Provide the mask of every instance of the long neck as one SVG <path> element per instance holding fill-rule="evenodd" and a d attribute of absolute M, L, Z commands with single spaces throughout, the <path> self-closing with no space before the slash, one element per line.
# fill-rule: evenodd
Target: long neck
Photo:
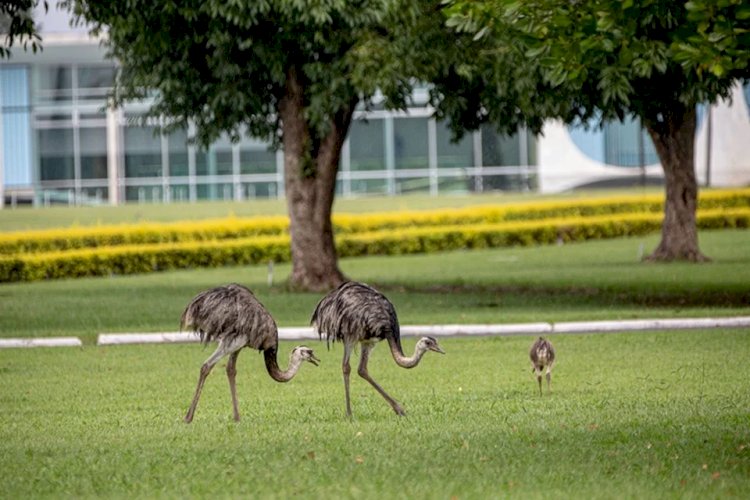
<path fill-rule="evenodd" d="M 418 343 L 415 347 L 414 353 L 410 358 L 404 355 L 400 345 L 395 339 L 389 338 L 388 340 L 392 355 L 395 361 L 400 367 L 407 368 L 412 368 L 418 365 L 425 352 L 426 351 L 418 349 Z"/>
<path fill-rule="evenodd" d="M 299 357 L 291 356 L 287 370 L 283 371 L 279 368 L 277 360 L 277 351 L 276 347 L 264 350 L 265 365 L 270 376 L 277 382 L 287 382 L 295 376 L 300 366 L 302 361 Z"/>

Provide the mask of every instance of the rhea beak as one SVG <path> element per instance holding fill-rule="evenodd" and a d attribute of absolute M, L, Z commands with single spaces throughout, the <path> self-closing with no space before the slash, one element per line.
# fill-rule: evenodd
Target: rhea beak
<path fill-rule="evenodd" d="M 437 352 L 441 354 L 445 354 L 445 353 L 439 346 L 435 345 L 436 346 L 431 346 L 430 349 L 431 350 L 435 352 Z"/>
<path fill-rule="evenodd" d="M 320 366 L 319 365 L 320 360 L 314 356 L 315 355 L 311 353 L 309 358 L 308 361 L 316 366 Z"/>

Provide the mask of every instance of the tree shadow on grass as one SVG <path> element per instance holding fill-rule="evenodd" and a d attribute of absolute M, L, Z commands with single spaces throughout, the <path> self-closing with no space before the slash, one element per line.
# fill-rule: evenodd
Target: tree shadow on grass
<path fill-rule="evenodd" d="M 516 297 L 532 301 L 570 302 L 609 305 L 615 304 L 645 307 L 709 307 L 732 308 L 750 307 L 750 290 L 707 290 L 703 289 L 689 290 L 652 290 L 605 287 L 581 287 L 517 286 L 463 285 L 431 285 L 419 286 L 377 285 L 379 289 L 385 292 L 411 293 L 441 295 L 472 294 L 486 296 L 486 307 L 496 307 L 501 299 Z"/>

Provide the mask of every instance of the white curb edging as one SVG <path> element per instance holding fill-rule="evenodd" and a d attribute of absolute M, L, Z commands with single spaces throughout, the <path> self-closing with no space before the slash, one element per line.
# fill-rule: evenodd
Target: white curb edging
<path fill-rule="evenodd" d="M 75 347 L 82 346 L 82 341 L 76 337 L 52 337 L 48 338 L 8 338 L 0 339 L 0 348 L 20 348 L 43 347 Z"/>
<path fill-rule="evenodd" d="M 695 318 L 576 322 L 504 324 L 468 325 L 413 325 L 400 327 L 402 336 L 419 336 L 426 335 L 444 337 L 473 336 L 501 336 L 547 334 L 588 333 L 607 333 L 637 331 L 696 329 L 701 328 L 733 328 L 750 327 L 750 317 L 731 317 L 727 318 Z M 140 333 L 98 334 L 97 345 L 114 345 L 148 343 L 194 343 L 200 340 L 196 334 L 185 332 L 171 332 L 167 333 Z M 319 340 L 318 336 L 311 327 L 279 327 L 279 340 Z"/>

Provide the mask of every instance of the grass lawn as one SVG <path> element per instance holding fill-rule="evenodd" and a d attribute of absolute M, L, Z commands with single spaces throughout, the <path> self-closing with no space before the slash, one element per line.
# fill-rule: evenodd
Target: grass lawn
<path fill-rule="evenodd" d="M 234 215 L 240 217 L 287 214 L 285 199 L 272 200 L 255 200 L 251 202 L 210 202 L 158 204 L 129 204 L 121 206 L 78 207 L 58 206 L 34 209 L 29 207 L 21 207 L 14 209 L 0 210 L 0 231 L 9 231 L 104 224 L 136 223 L 141 221 L 164 222 L 218 218 Z M 549 199 L 564 200 L 629 195 L 658 194 L 664 190 L 657 188 L 640 189 L 600 190 L 580 191 L 551 195 L 541 195 L 534 193 L 499 193 L 460 195 L 442 195 L 438 197 L 427 195 L 403 195 L 391 197 L 336 198 L 334 208 L 335 213 L 353 213 L 450 208 L 478 205 L 515 203 Z"/>
<path fill-rule="evenodd" d="M 568 245 L 453 252 L 440 254 L 342 259 L 341 267 L 349 277 L 377 285 L 395 303 L 402 324 L 486 323 L 750 315 L 750 231 L 728 230 L 701 233 L 701 248 L 715 261 L 705 264 L 643 264 L 637 259 L 641 246 L 648 252 L 658 243 L 658 236 L 592 242 Z M 274 274 L 278 285 L 268 287 L 266 266 L 192 270 L 142 275 L 0 285 L 0 337 L 73 335 L 82 337 L 85 342 L 93 343 L 98 332 L 122 332 L 176 331 L 183 308 L 198 291 L 235 280 L 252 288 L 282 326 L 305 326 L 321 294 L 289 292 L 282 284 L 289 272 L 289 265 L 277 265 Z"/>
<path fill-rule="evenodd" d="M 553 336 L 559 360 L 553 374 L 553 393 L 540 398 L 526 358 L 532 337 L 443 339 L 444 356 L 429 354 L 415 370 L 398 369 L 383 344 L 375 350 L 370 365 L 372 375 L 403 404 L 409 416 L 399 419 L 373 389 L 355 375 L 352 380 L 353 421 L 346 420 L 340 368 L 341 345 L 326 351 L 324 343 L 312 342 L 322 366 L 305 365 L 290 384 L 276 384 L 265 373 L 260 354 L 246 350 L 239 357 L 238 389 L 242 419 L 237 425 L 231 419 L 231 402 L 222 363 L 209 378 L 193 424 L 181 422 L 192 395 L 200 364 L 211 352 L 196 345 L 92 347 L 0 351 L 0 489 L 4 498 L 78 497 L 429 498 L 700 498 L 743 497 L 750 487 L 750 393 L 747 389 L 750 331 L 728 330 Z M 412 351 L 415 339 L 405 339 L 405 350 Z M 283 342 L 283 358 L 293 344 Z"/>
<path fill-rule="evenodd" d="M 327 351 L 324 342 L 308 342 L 322 362 L 318 368 L 306 363 L 292 382 L 278 385 L 266 375 L 261 354 L 246 350 L 239 356 L 237 381 L 242 421 L 234 424 L 223 361 L 208 378 L 193 424 L 182 423 L 202 364 L 213 350 L 196 345 L 93 346 L 97 332 L 176 331 L 183 307 L 198 291 L 235 280 L 252 288 L 282 326 L 306 325 L 320 294 L 290 293 L 283 285 L 290 266 L 277 265 L 274 285 L 268 287 L 266 266 L 196 270 L 132 276 L 0 285 L 0 337 L 75 335 L 85 339 L 83 348 L 2 349 L 0 362 L 0 498 L 172 497 L 485 499 L 490 498 L 742 498 L 750 488 L 750 333 L 747 329 L 728 329 L 551 336 L 559 356 L 553 374 L 553 393 L 539 397 L 527 358 L 533 337 L 441 338 L 446 356 L 429 353 L 413 371 L 397 368 L 384 343 L 373 352 L 369 372 L 404 406 L 408 416 L 400 419 L 365 381 L 352 375 L 353 421 L 345 419 L 340 344 Z M 377 284 L 395 304 L 402 324 L 479 323 L 750 315 L 750 230 L 701 232 L 701 249 L 715 260 L 703 265 L 639 263 L 638 254 L 654 249 L 658 236 L 555 246 L 341 260 L 341 267 L 351 278 Z M 281 342 L 282 368 L 293 343 Z M 404 338 L 404 349 L 411 353 L 416 339 Z"/>

